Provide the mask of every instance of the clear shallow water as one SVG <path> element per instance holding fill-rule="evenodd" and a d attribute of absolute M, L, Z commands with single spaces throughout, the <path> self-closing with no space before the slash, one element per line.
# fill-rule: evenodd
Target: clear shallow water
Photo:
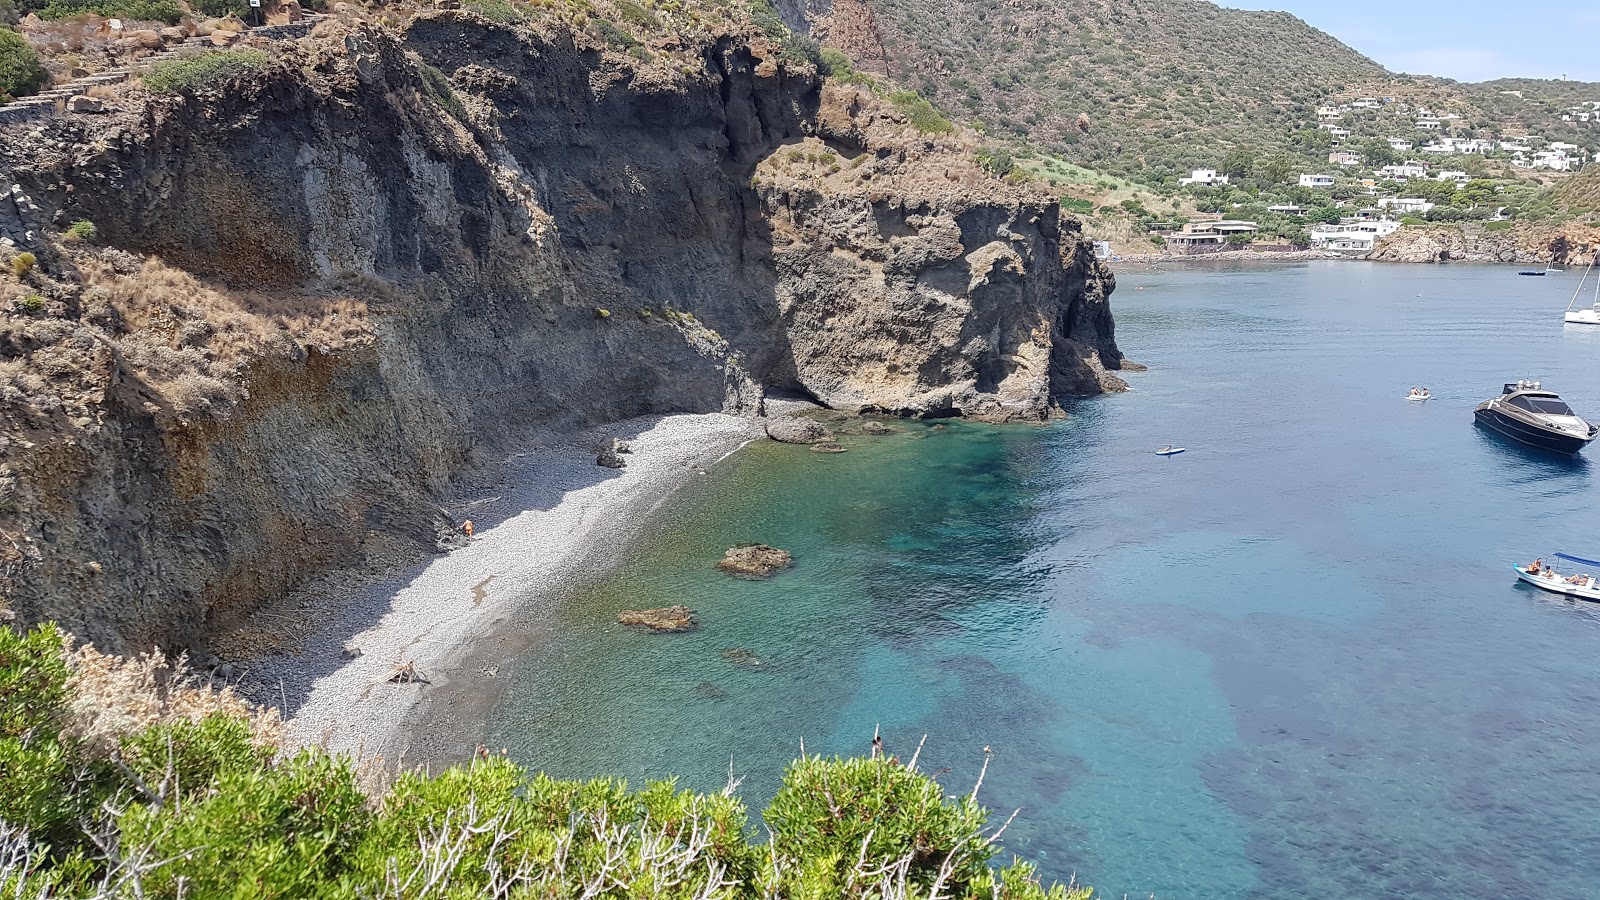
<path fill-rule="evenodd" d="M 1508 563 L 1559 549 L 1600 552 L 1600 500 L 1594 465 L 1525 453 L 1472 427 L 1471 407 L 1513 377 L 1540 377 L 1589 417 L 1600 416 L 1600 334 L 1559 323 L 1576 277 L 1518 278 L 1512 268 L 1328 265 L 1122 275 L 1115 301 L 1123 350 L 1151 367 L 1127 394 L 1077 403 L 1070 421 L 1042 428 L 908 423 L 895 436 L 846 438 L 842 456 L 762 443 L 735 455 L 663 509 L 658 530 L 616 573 L 550 613 L 549 633 L 520 663 L 490 732 L 520 760 L 559 775 L 679 776 L 687 787 L 720 788 L 732 761 L 758 811 L 802 739 L 810 752 L 864 753 L 875 723 L 903 756 L 927 733 L 924 761 L 955 789 L 969 786 L 988 744 L 997 752 L 982 796 L 995 808 L 1023 807 L 1005 843 L 1061 879 L 1073 873 L 1111 897 L 1600 897 L 1600 611 L 1514 584 Z M 709 568 L 728 545 L 758 539 L 794 551 L 797 567 L 764 584 L 729 580 Z M 681 602 L 700 611 L 702 631 L 680 636 L 642 636 L 613 624 L 617 609 Z M 729 646 L 751 649 L 765 664 L 743 668 L 720 655 Z M 1435 391 L 1426 405 L 1401 399 L 1417 383 Z M 1169 460 L 1150 452 L 1169 442 L 1190 450 Z"/>

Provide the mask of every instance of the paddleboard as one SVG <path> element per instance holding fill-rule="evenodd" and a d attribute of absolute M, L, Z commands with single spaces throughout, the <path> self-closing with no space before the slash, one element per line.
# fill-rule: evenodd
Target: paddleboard
<path fill-rule="evenodd" d="M 1186 448 L 1173 448 L 1169 450 L 1159 450 L 1155 451 L 1155 455 L 1169 456 L 1184 452 Z"/>

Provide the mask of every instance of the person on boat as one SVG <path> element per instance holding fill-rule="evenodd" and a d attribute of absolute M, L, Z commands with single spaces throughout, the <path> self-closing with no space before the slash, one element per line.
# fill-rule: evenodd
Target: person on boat
<path fill-rule="evenodd" d="M 1419 388 L 1414 386 L 1409 392 L 1409 396 L 1413 397 L 1420 396 L 1420 392 Z"/>
<path fill-rule="evenodd" d="M 1542 562 L 1542 558 L 1536 558 L 1527 568 L 1527 573 L 1534 576 L 1540 575 L 1543 566 Z"/>
<path fill-rule="evenodd" d="M 1172 445 L 1168 445 L 1164 447 L 1158 452 L 1164 453 L 1168 452 L 1172 450 Z"/>

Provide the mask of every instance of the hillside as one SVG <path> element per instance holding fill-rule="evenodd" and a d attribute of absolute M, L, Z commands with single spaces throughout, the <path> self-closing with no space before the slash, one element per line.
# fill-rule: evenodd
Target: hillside
<path fill-rule="evenodd" d="M 1561 110 L 1583 99 L 1600 100 L 1600 86 L 1532 81 L 1466 85 L 1427 76 L 1394 74 L 1329 35 L 1286 13 L 1233 10 L 1194 0 L 1133 0 L 1117 4 L 1096 0 L 840 0 L 811 0 L 783 8 L 792 26 L 809 28 L 822 42 L 842 49 L 864 70 L 910 85 L 956 118 L 980 122 L 997 138 L 1013 139 L 1105 173 L 1129 175 L 1153 185 L 1199 167 L 1221 167 L 1229 149 L 1240 148 L 1258 156 L 1282 153 L 1304 160 L 1327 158 L 1326 134 L 1317 130 L 1316 108 L 1320 102 L 1369 96 L 1404 98 L 1409 108 L 1435 106 L 1459 113 L 1467 124 L 1486 132 L 1514 129 L 1587 145 L 1600 128 L 1561 122 Z"/>

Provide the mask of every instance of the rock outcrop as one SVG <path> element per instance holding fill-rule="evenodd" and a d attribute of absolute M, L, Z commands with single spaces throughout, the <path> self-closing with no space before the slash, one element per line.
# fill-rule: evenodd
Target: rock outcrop
<path fill-rule="evenodd" d="M 1378 241 L 1368 258 L 1376 261 L 1433 263 L 1455 261 L 1530 264 L 1587 265 L 1600 247 L 1600 229 L 1576 223 L 1554 226 L 1520 222 L 1502 229 L 1492 231 L 1482 223 L 1447 223 L 1405 226 Z"/>
<path fill-rule="evenodd" d="M 812 419 L 800 416 L 791 416 L 770 420 L 765 427 L 767 435 L 772 439 L 783 443 L 800 444 L 808 444 L 831 439 L 833 435 L 823 424 Z"/>
<path fill-rule="evenodd" d="M 693 610 L 681 605 L 674 605 L 669 607 L 624 611 L 617 616 L 620 624 L 644 628 L 653 633 L 675 633 L 695 630 L 698 626 L 697 616 Z"/>
<path fill-rule="evenodd" d="M 793 556 L 787 551 L 761 544 L 751 544 L 738 546 L 727 550 L 723 559 L 716 564 L 716 568 L 726 573 L 747 578 L 767 578 L 779 571 L 793 566 Z"/>
<path fill-rule="evenodd" d="M 172 98 L 126 94 L 99 116 L 61 117 L 0 133 L 0 209 L 0 231 L 39 260 L 24 282 L 0 281 L 0 306 L 12 310 L 1 340 L 0 588 L 23 620 L 53 619 L 106 647 L 191 647 L 305 576 L 405 548 L 432 548 L 453 525 L 435 503 L 457 472 L 512 447 L 528 433 L 666 412 L 758 413 L 769 390 L 849 411 L 1043 420 L 1058 395 L 1114 389 L 1119 360 L 1107 298 L 1114 282 L 1058 207 L 983 174 L 959 145 L 924 139 L 856 89 L 823 88 L 810 67 L 792 68 L 763 39 L 735 32 L 663 49 L 644 63 L 570 30 L 510 29 L 457 10 L 420 14 L 399 39 L 382 30 L 329 23 L 246 78 Z M 58 245 L 45 237 L 82 218 L 98 227 L 95 242 Z M 787 162 L 803 147 L 818 160 L 816 178 Z"/>

